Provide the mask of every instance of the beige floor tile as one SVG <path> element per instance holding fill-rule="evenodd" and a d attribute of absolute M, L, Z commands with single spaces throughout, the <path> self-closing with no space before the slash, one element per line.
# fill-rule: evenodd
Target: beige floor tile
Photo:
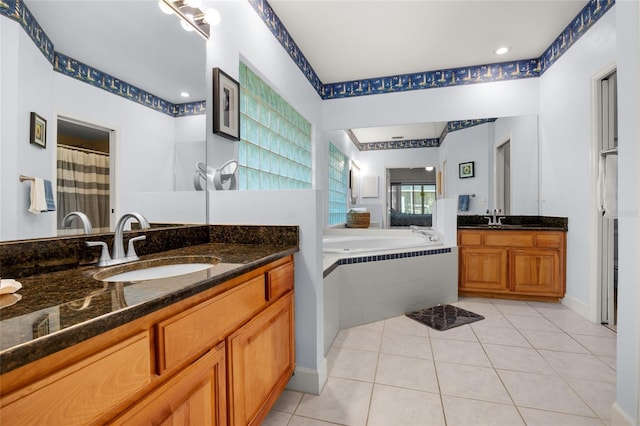
<path fill-rule="evenodd" d="M 319 396 L 307 394 L 304 395 L 297 409 L 295 414 L 305 417 L 347 425 L 364 425 L 366 421 L 373 384 L 339 378 L 329 377 L 322 392 Z"/>
<path fill-rule="evenodd" d="M 432 339 L 431 344 L 434 360 L 438 361 L 488 367 L 492 366 L 482 347 L 478 342 L 469 342 L 453 340 L 439 339 Z"/>
<path fill-rule="evenodd" d="M 327 355 L 328 372 L 328 376 L 372 382 L 375 376 L 378 354 L 377 352 L 373 352 L 334 346 Z"/>
<path fill-rule="evenodd" d="M 288 426 L 335 426 L 335 423 L 324 422 L 324 421 L 314 419 L 300 416 L 294 415 L 289 422 Z"/>
<path fill-rule="evenodd" d="M 501 382 L 495 370 L 491 368 L 436 362 L 436 370 L 440 387 L 441 393 L 445 395 L 455 396 L 476 399 L 485 401 L 512 404 L 512 401 Z"/>
<path fill-rule="evenodd" d="M 428 331 L 429 327 L 410 318 L 405 316 L 401 316 L 393 318 L 384 321 L 384 332 L 387 333 L 401 334 L 424 337 L 428 337 Z"/>
<path fill-rule="evenodd" d="M 490 327 L 482 325 L 482 321 L 471 325 L 479 340 L 483 345 L 485 343 L 511 346 L 526 347 L 532 347 L 523 336 L 515 329 Z"/>
<path fill-rule="evenodd" d="M 368 426 L 414 425 L 412 426 L 425 425 L 445 425 L 440 395 L 431 393 L 376 384 L 374 387 L 368 421 Z"/>
<path fill-rule="evenodd" d="M 293 414 L 275 410 L 271 410 L 260 425 L 265 426 L 287 426 Z"/>
<path fill-rule="evenodd" d="M 521 334 L 527 339 L 534 348 L 539 349 L 578 353 L 588 353 L 587 349 L 581 345 L 574 339 L 566 333 L 560 333 L 529 330 L 520 330 Z"/>
<path fill-rule="evenodd" d="M 273 409 L 289 413 L 294 413 L 296 408 L 300 401 L 303 395 L 303 393 L 286 389 L 284 391 L 274 405 Z"/>
<path fill-rule="evenodd" d="M 616 398 L 616 385 L 612 383 L 606 383 L 582 380 L 571 379 L 567 379 L 567 381 L 574 390 L 590 407 L 601 419 L 610 420 L 611 414 L 611 410 Z"/>
<path fill-rule="evenodd" d="M 617 371 L 617 359 L 614 357 L 608 357 L 598 356 L 598 358 L 602 360 L 605 363 L 611 368 L 615 371 Z"/>
<path fill-rule="evenodd" d="M 504 315 L 500 314 L 489 314 L 483 315 L 484 319 L 471 324 L 472 328 L 476 326 L 484 327 L 499 328 L 505 328 L 514 329 L 513 325 L 508 321 Z"/>
<path fill-rule="evenodd" d="M 388 333 L 384 333 L 380 352 L 390 354 L 426 359 L 432 359 L 432 354 L 429 339 L 424 337 Z"/>
<path fill-rule="evenodd" d="M 456 306 L 466 310 L 483 316 L 488 315 L 501 315 L 501 313 L 493 304 L 489 303 L 468 302 L 464 301 L 460 301 L 454 304 Z"/>
<path fill-rule="evenodd" d="M 365 324 L 358 326 L 352 327 L 351 330 L 362 330 L 378 332 L 382 332 L 383 330 L 384 325 L 384 321 L 377 321 L 371 323 Z"/>
<path fill-rule="evenodd" d="M 562 333 L 563 331 L 547 319 L 543 317 L 528 316 L 520 315 L 505 315 L 506 319 L 518 330 L 532 330 L 541 331 Z"/>
<path fill-rule="evenodd" d="M 548 319 L 564 331 L 572 336 L 577 334 L 586 335 L 609 337 L 615 336 L 615 333 L 600 324 L 593 323 L 584 318 L 578 319 L 550 318 Z"/>
<path fill-rule="evenodd" d="M 561 304 L 546 304 L 550 306 L 545 306 L 539 307 L 534 305 L 533 308 L 547 318 L 554 318 L 570 320 L 584 320 L 584 317 Z"/>
<path fill-rule="evenodd" d="M 550 376 L 519 372 L 502 370 L 498 370 L 498 373 L 516 405 L 516 406 L 540 409 L 584 416 L 595 416 L 591 409 L 587 406 L 569 386 L 564 380 L 556 376 Z"/>
<path fill-rule="evenodd" d="M 572 337 L 585 347 L 592 353 L 599 356 L 616 357 L 616 350 L 617 340 L 615 336 L 608 337 L 602 336 L 575 335 Z"/>
<path fill-rule="evenodd" d="M 483 347 L 495 369 L 500 369 L 533 373 L 547 375 L 557 375 L 556 373 L 541 355 L 534 349 L 500 345 L 484 344 Z"/>
<path fill-rule="evenodd" d="M 527 302 L 523 301 L 494 299 L 492 301 L 494 305 L 503 315 L 512 315 L 533 316 L 538 317 L 542 316 L 540 313 L 530 306 Z"/>
<path fill-rule="evenodd" d="M 596 418 L 591 418 L 546 411 L 526 408 L 518 408 L 525 421 L 528 426 L 603 426 L 603 422 Z"/>
<path fill-rule="evenodd" d="M 561 377 L 615 383 L 616 377 L 615 371 L 596 356 L 587 354 L 579 354 L 541 350 L 540 353 L 545 359 L 556 371 Z"/>
<path fill-rule="evenodd" d="M 387 354 L 380 354 L 375 380 L 376 383 L 417 390 L 438 393 L 439 391 L 438 383 L 434 364 L 432 360 L 413 358 Z"/>
<path fill-rule="evenodd" d="M 445 395 L 442 398 L 447 426 L 468 426 L 472 425 L 495 426 L 510 426 L 525 425 L 515 406 L 455 397 Z"/>
<path fill-rule="evenodd" d="M 382 332 L 376 331 L 372 331 L 365 329 L 346 329 L 339 332 L 334 341 L 333 346 L 346 347 L 344 348 L 364 350 L 376 352 L 379 351 L 382 337 Z"/>
<path fill-rule="evenodd" d="M 429 335 L 431 339 L 445 339 L 474 342 L 477 342 L 478 340 L 470 325 L 464 325 L 442 331 L 436 330 L 429 327 Z"/>

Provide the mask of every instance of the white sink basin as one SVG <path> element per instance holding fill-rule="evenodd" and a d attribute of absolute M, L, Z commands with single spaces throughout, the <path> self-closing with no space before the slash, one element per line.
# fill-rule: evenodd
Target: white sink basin
<path fill-rule="evenodd" d="M 214 265 L 206 263 L 191 263 L 187 264 L 179 264 L 150 267 L 116 274 L 102 279 L 102 281 L 117 282 L 123 282 L 140 281 L 172 277 L 190 273 L 213 267 Z"/>
<path fill-rule="evenodd" d="M 101 271 L 94 275 L 94 279 L 101 281 L 114 282 L 130 282 L 152 280 L 168 278 L 187 274 L 212 268 L 219 264 L 219 258 L 211 256 L 177 256 L 172 257 L 153 259 L 124 264 L 108 268 Z"/>

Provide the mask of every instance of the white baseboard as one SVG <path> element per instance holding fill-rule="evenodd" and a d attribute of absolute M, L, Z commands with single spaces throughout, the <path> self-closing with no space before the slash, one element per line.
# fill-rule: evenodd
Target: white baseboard
<path fill-rule="evenodd" d="M 326 358 L 323 358 L 317 370 L 301 367 L 296 367 L 294 374 L 287 385 L 286 389 L 312 394 L 319 395 L 321 392 L 327 380 L 327 362 Z"/>
<path fill-rule="evenodd" d="M 591 321 L 595 321 L 591 316 L 591 310 L 589 305 L 579 300 L 574 297 L 568 295 L 564 295 L 566 296 L 561 300 L 561 303 L 582 316 Z"/>
<path fill-rule="evenodd" d="M 611 426 L 633 426 L 636 424 L 629 414 L 622 409 L 617 402 L 612 405 L 611 416 Z"/>

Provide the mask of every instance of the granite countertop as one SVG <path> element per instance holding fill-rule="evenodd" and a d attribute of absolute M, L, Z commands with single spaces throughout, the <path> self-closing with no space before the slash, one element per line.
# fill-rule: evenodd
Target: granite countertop
<path fill-rule="evenodd" d="M 236 242 L 204 242 L 200 244 L 158 252 L 140 256 L 141 260 L 178 256 L 214 256 L 220 259 L 219 263 L 208 269 L 169 278 L 144 281 L 119 283 L 98 281 L 92 276 L 105 269 L 90 265 L 82 265 L 58 271 L 42 273 L 23 277 L 18 280 L 23 286 L 17 293 L 21 298 L 16 304 L 2 308 L 0 315 L 0 375 L 78 343 L 223 283 L 235 277 L 298 251 L 297 230 L 294 243 L 290 237 L 285 239 L 284 244 L 269 238 L 247 244 Z"/>
<path fill-rule="evenodd" d="M 568 218 L 564 217 L 540 216 L 507 216 L 499 215 L 496 217 L 503 217 L 501 226 L 492 225 L 488 225 L 488 219 L 485 217 L 491 215 L 459 215 L 457 218 L 457 229 L 480 229 L 504 231 L 513 230 L 550 231 L 568 231 Z"/>

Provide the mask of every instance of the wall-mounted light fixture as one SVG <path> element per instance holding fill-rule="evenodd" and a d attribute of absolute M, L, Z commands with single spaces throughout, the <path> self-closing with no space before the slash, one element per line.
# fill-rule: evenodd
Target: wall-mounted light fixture
<path fill-rule="evenodd" d="M 208 40 L 210 35 L 210 27 L 218 25 L 221 21 L 221 17 L 219 13 L 216 9 L 210 8 L 204 11 L 200 9 L 203 0 L 159 0 L 159 6 L 162 11 L 167 14 L 175 13 L 180 19 L 182 27 L 187 31 L 195 31 Z"/>

